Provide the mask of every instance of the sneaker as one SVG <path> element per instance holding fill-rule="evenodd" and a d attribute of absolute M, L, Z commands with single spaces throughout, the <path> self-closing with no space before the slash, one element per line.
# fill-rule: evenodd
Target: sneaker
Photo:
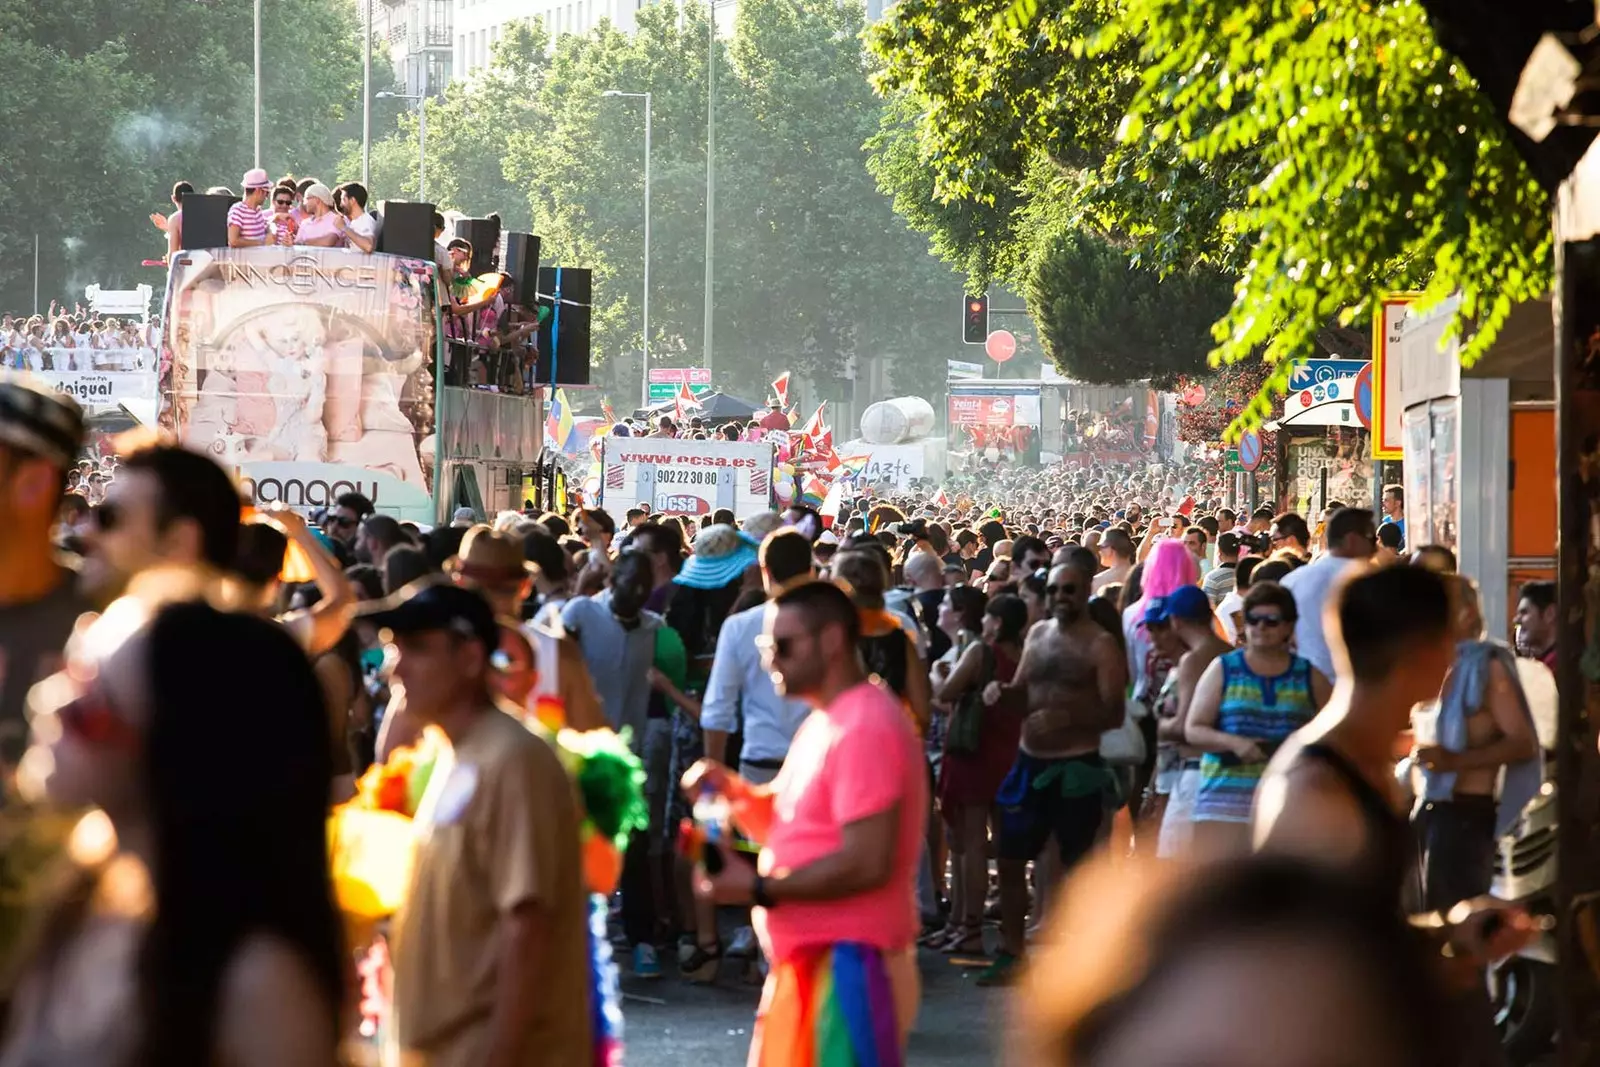
<path fill-rule="evenodd" d="M 660 978 L 662 973 L 656 950 L 652 945 L 642 943 L 634 947 L 632 958 L 632 972 L 636 978 L 653 979 Z"/>
<path fill-rule="evenodd" d="M 756 955 L 757 947 L 756 938 L 752 927 L 745 926 L 740 928 L 736 931 L 731 943 L 725 953 L 729 958 L 749 958 Z"/>
<path fill-rule="evenodd" d="M 975 980 L 975 984 L 981 987 L 1005 986 L 1011 983 L 1017 976 L 1021 961 L 1020 958 L 1002 950 L 997 953 L 992 963 L 980 973 Z"/>

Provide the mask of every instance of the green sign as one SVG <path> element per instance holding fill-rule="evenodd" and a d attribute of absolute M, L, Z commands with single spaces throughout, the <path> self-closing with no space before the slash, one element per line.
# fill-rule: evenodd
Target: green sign
<path fill-rule="evenodd" d="M 664 383 L 658 382 L 649 384 L 649 406 L 671 400 L 679 394 L 681 387 L 681 383 Z M 697 397 L 713 391 L 713 386 L 709 385 L 690 385 L 690 392 Z"/>
<path fill-rule="evenodd" d="M 1231 448 L 1226 451 L 1224 468 L 1226 473 L 1244 473 L 1245 470 L 1241 463 L 1238 448 Z"/>

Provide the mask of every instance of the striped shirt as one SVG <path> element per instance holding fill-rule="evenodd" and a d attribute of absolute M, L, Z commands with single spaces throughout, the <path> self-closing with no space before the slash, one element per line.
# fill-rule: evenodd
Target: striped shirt
<path fill-rule="evenodd" d="M 267 236 L 268 226 L 266 217 L 259 209 L 252 207 L 242 200 L 230 206 L 226 220 L 229 227 L 238 226 L 243 239 L 250 241 L 260 241 Z"/>
<path fill-rule="evenodd" d="M 1292 656 L 1288 671 L 1274 677 L 1259 676 L 1250 669 L 1244 649 L 1225 654 L 1218 660 L 1223 670 L 1223 692 L 1216 727 L 1220 732 L 1257 741 L 1268 758 L 1284 740 L 1311 720 L 1318 713 L 1312 688 L 1312 664 L 1300 655 Z M 1206 753 L 1202 759 L 1200 784 L 1193 816 L 1195 821 L 1248 823 L 1257 786 L 1267 763 L 1244 763 L 1231 753 Z"/>

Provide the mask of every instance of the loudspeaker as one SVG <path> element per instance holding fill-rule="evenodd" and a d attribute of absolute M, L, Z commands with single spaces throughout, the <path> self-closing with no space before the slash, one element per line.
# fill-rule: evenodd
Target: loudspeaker
<path fill-rule="evenodd" d="M 381 210 L 383 221 L 376 248 L 378 252 L 409 257 L 431 262 L 436 257 L 432 220 L 435 209 L 433 204 L 389 200 L 383 202 Z"/>
<path fill-rule="evenodd" d="M 465 218 L 457 221 L 454 236 L 467 239 L 474 246 L 470 267 L 470 274 L 477 276 L 497 270 L 494 259 L 499 240 L 500 226 L 497 219 L 484 219 Z"/>
<path fill-rule="evenodd" d="M 524 307 L 533 307 L 536 300 L 541 244 L 541 237 L 515 232 L 506 234 L 506 251 L 504 269 L 512 278 L 512 296 L 513 302 Z"/>
<path fill-rule="evenodd" d="M 549 267 L 538 270 L 538 304 L 551 309 L 550 317 L 540 325 L 538 360 L 535 371 L 535 382 L 556 385 L 588 385 L 590 381 L 590 309 L 592 274 L 588 269 Z"/>
<path fill-rule="evenodd" d="M 183 250 L 223 248 L 228 247 L 227 214 L 232 205 L 240 200 L 238 196 L 189 193 L 184 196 L 182 202 L 181 245 Z"/>

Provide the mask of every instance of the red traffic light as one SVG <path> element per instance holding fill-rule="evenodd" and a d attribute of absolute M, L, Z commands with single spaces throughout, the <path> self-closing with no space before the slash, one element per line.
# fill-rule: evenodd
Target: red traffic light
<path fill-rule="evenodd" d="M 984 311 L 983 303 L 977 300 L 969 302 L 969 311 L 975 314 Z"/>

